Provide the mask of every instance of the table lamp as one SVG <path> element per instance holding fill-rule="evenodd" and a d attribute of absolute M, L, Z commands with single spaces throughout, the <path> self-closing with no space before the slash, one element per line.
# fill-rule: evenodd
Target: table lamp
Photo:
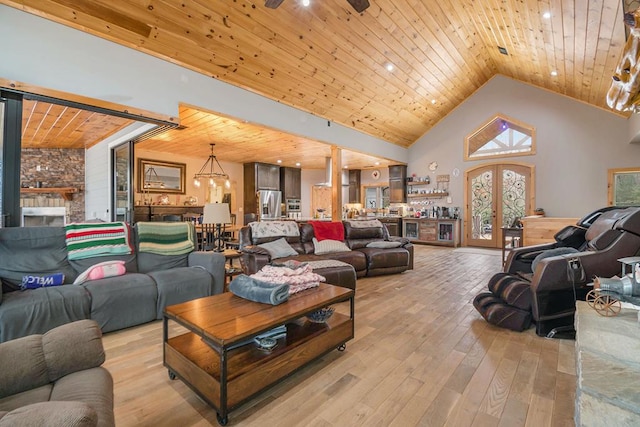
<path fill-rule="evenodd" d="M 229 203 L 209 203 L 204 205 L 203 216 L 203 224 L 214 224 L 216 228 L 215 237 L 215 252 L 222 252 L 225 250 L 222 246 L 222 235 L 221 228 L 222 224 L 231 223 Z"/>

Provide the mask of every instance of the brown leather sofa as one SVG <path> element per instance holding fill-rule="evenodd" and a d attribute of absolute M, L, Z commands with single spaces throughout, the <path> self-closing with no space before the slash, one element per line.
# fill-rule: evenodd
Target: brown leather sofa
<path fill-rule="evenodd" d="M 574 226 L 557 232 L 555 243 L 530 246 L 515 249 L 510 253 L 503 272 L 496 274 L 489 282 L 489 292 L 483 292 L 474 298 L 474 306 L 489 323 L 514 330 L 526 329 L 534 322 L 539 336 L 553 336 L 557 332 L 573 332 L 572 328 L 576 299 L 584 299 L 591 287 L 587 285 L 596 277 L 611 277 L 621 272 L 619 258 L 640 255 L 640 207 L 625 208 L 604 208 L 587 215 Z M 568 246 L 575 250 L 567 251 Z"/>
<path fill-rule="evenodd" d="M 314 272 L 324 276 L 328 283 L 336 284 L 355 289 L 355 277 L 360 277 L 399 273 L 409 269 L 413 269 L 413 245 L 406 239 L 390 236 L 384 224 L 378 221 L 375 227 L 355 228 L 350 221 L 343 221 L 345 242 L 351 250 L 343 252 L 336 252 L 319 255 L 314 252 L 314 229 L 309 223 L 299 223 L 299 236 L 291 237 L 286 237 L 287 242 L 295 249 L 298 255 L 272 259 L 268 251 L 257 245 L 280 239 L 284 236 L 273 236 L 258 238 L 253 237 L 249 226 L 241 227 L 239 240 L 243 269 L 246 274 L 254 274 L 267 264 L 284 262 L 288 260 L 296 260 L 302 262 L 311 262 L 327 260 L 340 261 L 347 264 L 353 268 L 328 267 L 318 269 L 314 268 Z M 372 242 L 393 242 L 399 242 L 400 246 L 393 248 L 382 248 L 366 247 Z"/>

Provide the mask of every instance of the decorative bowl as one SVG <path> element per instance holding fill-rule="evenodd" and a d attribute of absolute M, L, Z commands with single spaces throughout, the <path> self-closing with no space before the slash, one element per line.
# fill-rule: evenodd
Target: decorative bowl
<path fill-rule="evenodd" d="M 315 323 L 324 323 L 331 317 L 334 312 L 334 307 L 325 307 L 305 315 L 309 321 Z"/>

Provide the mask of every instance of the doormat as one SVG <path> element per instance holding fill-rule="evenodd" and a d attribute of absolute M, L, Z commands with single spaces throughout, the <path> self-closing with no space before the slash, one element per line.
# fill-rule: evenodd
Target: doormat
<path fill-rule="evenodd" d="M 478 247 L 460 247 L 462 248 L 457 248 L 452 252 L 463 253 L 477 254 L 484 255 L 488 255 L 501 256 L 501 249 L 476 248 Z"/>

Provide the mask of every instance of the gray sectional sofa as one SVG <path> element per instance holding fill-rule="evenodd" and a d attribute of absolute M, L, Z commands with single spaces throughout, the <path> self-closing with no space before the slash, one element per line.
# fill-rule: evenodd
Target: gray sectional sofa
<path fill-rule="evenodd" d="M 83 319 L 92 319 L 96 321 L 104 333 L 144 323 L 161 318 L 164 307 L 182 302 L 223 292 L 225 278 L 224 257 L 221 253 L 195 251 L 182 255 L 161 255 L 153 253 L 140 252 L 136 226 L 132 231 L 133 253 L 128 255 L 109 255 L 69 261 L 64 227 L 18 227 L 12 228 L 0 228 L 0 278 L 2 285 L 0 296 L 0 342 L 34 334 L 41 334 L 60 325 Z M 92 265 L 109 260 L 125 260 L 126 274 L 118 276 L 92 280 L 76 285 L 72 284 L 78 275 Z M 20 290 L 21 280 L 25 275 L 64 273 L 64 285 Z"/>

